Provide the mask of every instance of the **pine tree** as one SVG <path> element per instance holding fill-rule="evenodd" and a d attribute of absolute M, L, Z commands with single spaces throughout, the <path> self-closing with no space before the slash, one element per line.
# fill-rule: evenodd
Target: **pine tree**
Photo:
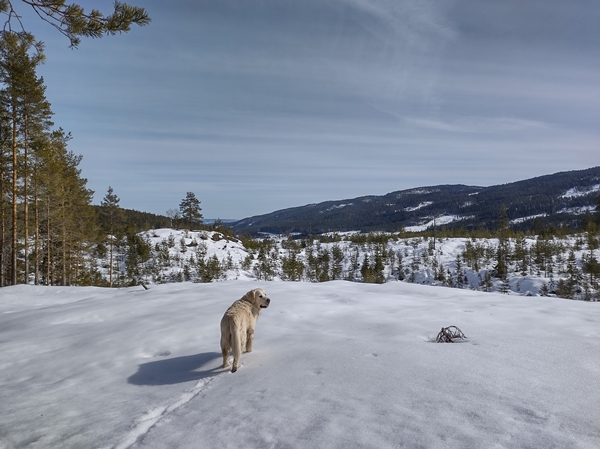
<path fill-rule="evenodd" d="M 30 181 L 35 182 L 35 155 L 31 155 L 31 149 L 35 150 L 36 144 L 46 139 L 47 132 L 51 125 L 50 118 L 52 114 L 49 103 L 44 96 L 46 88 L 43 83 L 43 78 L 36 77 L 34 61 L 29 60 L 30 67 L 24 73 L 24 78 L 21 87 L 21 103 L 20 107 L 21 129 L 23 152 L 23 207 L 24 253 L 24 279 L 27 284 L 30 272 L 29 263 L 29 240 L 30 220 L 29 213 Z M 38 228 L 34 227 L 36 245 L 38 238 Z M 35 207 L 35 188 L 34 186 L 33 198 Z M 36 258 L 33 262 L 37 263 L 37 253 Z M 39 280 L 36 275 L 35 282 Z"/>
<path fill-rule="evenodd" d="M 18 232 L 17 223 L 19 188 L 19 178 L 23 179 L 19 172 L 19 164 L 21 153 L 20 143 L 19 139 L 22 133 L 23 116 L 28 117 L 29 107 L 24 107 L 25 104 L 30 105 L 26 98 L 36 97 L 37 103 L 43 101 L 43 91 L 35 73 L 35 68 L 44 60 L 43 45 L 35 40 L 31 34 L 25 33 L 16 33 L 4 31 L 0 36 L 0 82 L 4 87 L 1 93 L 2 108 L 9 118 L 11 129 L 11 149 L 12 157 L 11 170 L 12 174 L 11 199 L 11 284 L 15 285 L 18 281 L 17 265 L 18 241 Z M 25 136 L 25 143 L 27 148 L 27 136 Z M 26 247 L 29 241 L 24 241 Z"/>
<path fill-rule="evenodd" d="M 0 287 L 6 286 L 6 275 L 7 269 L 6 264 L 8 247 L 6 238 L 7 230 L 7 218 L 10 212 L 8 208 L 9 204 L 9 200 L 8 193 L 10 189 L 10 171 L 11 129 L 8 117 L 1 113 L 0 118 Z"/>
<path fill-rule="evenodd" d="M 80 42 L 80 36 L 85 37 L 99 38 L 105 35 L 113 35 L 117 33 L 128 32 L 132 24 L 143 26 L 149 24 L 151 20 L 144 8 L 132 6 L 115 0 L 113 13 L 105 16 L 99 10 L 93 9 L 89 12 L 85 11 L 83 7 L 76 3 L 66 4 L 65 0 L 20 0 L 25 4 L 29 5 L 41 19 L 52 26 L 69 39 L 72 47 L 77 47 Z M 11 23 L 14 18 L 22 25 L 20 16 L 14 6 L 18 0 L 0 0 L 0 13 L 7 14 L 6 28 L 11 29 Z"/>
<path fill-rule="evenodd" d="M 93 192 L 86 188 L 87 179 L 81 177 L 81 171 L 78 167 L 82 158 L 67 150 L 67 143 L 71 136 L 60 129 L 51 133 L 47 142 L 35 151 L 41 162 L 36 174 L 39 204 L 39 230 L 44 229 L 45 233 L 41 243 L 44 256 L 40 261 L 43 266 L 45 282 L 48 285 L 68 285 L 78 282 L 77 278 L 82 258 L 83 244 L 96 230 L 94 225 L 95 217 L 90 205 Z"/>
<path fill-rule="evenodd" d="M 193 224 L 201 224 L 203 216 L 201 215 L 200 201 L 198 200 L 193 192 L 187 192 L 186 197 L 181 201 L 179 206 L 182 219 L 189 226 L 189 230 L 193 230 Z"/>
<path fill-rule="evenodd" d="M 120 200 L 118 196 L 114 193 L 113 189 L 110 185 L 106 194 L 101 203 L 103 215 L 107 218 L 108 222 L 109 242 L 109 286 L 113 287 L 113 251 L 116 231 L 122 219 L 122 212 L 119 205 Z"/>

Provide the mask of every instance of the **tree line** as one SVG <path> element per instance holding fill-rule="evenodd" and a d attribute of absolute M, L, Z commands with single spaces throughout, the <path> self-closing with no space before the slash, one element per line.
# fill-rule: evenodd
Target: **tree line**
<path fill-rule="evenodd" d="M 111 255 L 115 241 L 124 235 L 139 232 L 141 220 L 167 223 L 167 218 L 131 211 L 124 213 L 118 205 L 118 198 L 111 187 L 100 207 L 91 206 L 93 191 L 89 189 L 79 167 L 82 157 L 69 150 L 70 134 L 53 123 L 51 105 L 46 96 L 46 88 L 43 77 L 37 75 L 37 69 L 45 61 L 44 46 L 29 33 L 3 30 L 0 34 L 0 286 L 24 283 L 40 285 L 82 285 L 103 284 L 103 277 L 95 264 L 90 261 L 107 246 Z M 181 206 L 180 218 L 189 226 L 201 224 L 200 203 L 189 191 Z M 112 268 L 107 285 L 112 285 Z M 0 1 L 0 13 L 4 6 Z"/>
<path fill-rule="evenodd" d="M 89 257 L 101 239 L 97 212 L 91 205 L 92 193 L 78 168 L 82 158 L 66 148 L 72 136 L 61 128 L 54 128 L 50 104 L 45 95 L 46 88 L 43 78 L 37 75 L 36 68 L 45 61 L 44 45 L 25 29 L 20 8 L 31 8 L 41 20 L 53 27 L 68 39 L 72 48 L 77 48 L 81 37 L 97 38 L 129 31 L 133 23 L 142 26 L 149 24 L 151 20 L 145 9 L 117 1 L 111 14 L 104 14 L 96 9 L 86 11 L 81 5 L 60 0 L 0 0 L 0 15 L 5 16 L 4 27 L 0 34 L 0 286 L 28 283 L 51 285 L 79 285 L 98 281 L 97 273 L 90 273 Z"/>
<path fill-rule="evenodd" d="M 89 238 L 96 229 L 90 204 L 93 192 L 89 190 L 79 168 L 81 157 L 67 148 L 72 136 L 61 128 L 54 128 L 50 103 L 46 98 L 44 81 L 35 71 L 45 58 L 42 45 L 29 34 L 3 31 L 0 37 L 0 285 L 23 283 L 67 285 L 84 275 L 83 260 Z"/>

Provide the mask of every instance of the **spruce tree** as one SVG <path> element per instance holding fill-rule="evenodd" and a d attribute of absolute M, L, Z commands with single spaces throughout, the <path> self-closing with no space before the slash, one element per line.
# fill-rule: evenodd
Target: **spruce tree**
<path fill-rule="evenodd" d="M 496 254 L 496 264 L 494 267 L 494 276 L 500 279 L 505 280 L 508 274 L 509 252 L 510 249 L 508 236 L 510 231 L 509 228 L 509 221 L 506 206 L 501 203 L 498 221 L 498 246 Z"/>
<path fill-rule="evenodd" d="M 332 258 L 330 278 L 333 280 L 342 279 L 342 275 L 344 258 L 344 254 L 342 250 L 338 244 L 333 244 L 331 251 L 331 258 Z"/>

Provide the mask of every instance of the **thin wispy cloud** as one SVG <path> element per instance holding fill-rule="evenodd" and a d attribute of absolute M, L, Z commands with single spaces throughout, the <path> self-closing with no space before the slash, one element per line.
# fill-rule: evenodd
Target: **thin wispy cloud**
<path fill-rule="evenodd" d="M 504 117 L 496 118 L 474 117 L 468 117 L 464 118 L 458 118 L 451 121 L 446 121 L 417 118 L 403 118 L 406 124 L 428 129 L 458 133 L 491 133 L 536 130 L 547 130 L 553 128 L 550 124 L 539 121 Z"/>

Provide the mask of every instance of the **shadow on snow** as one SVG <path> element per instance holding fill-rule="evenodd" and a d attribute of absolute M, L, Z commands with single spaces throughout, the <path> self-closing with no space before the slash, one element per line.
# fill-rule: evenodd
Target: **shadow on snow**
<path fill-rule="evenodd" d="M 165 385 L 169 385 L 199 380 L 205 378 L 214 376 L 223 370 L 220 363 L 215 367 L 209 369 L 196 371 L 215 359 L 221 359 L 221 353 L 211 352 L 198 354 L 159 360 L 142 364 L 138 366 L 138 371 L 128 378 L 128 383 L 135 385 L 148 385 L 152 386 Z"/>

